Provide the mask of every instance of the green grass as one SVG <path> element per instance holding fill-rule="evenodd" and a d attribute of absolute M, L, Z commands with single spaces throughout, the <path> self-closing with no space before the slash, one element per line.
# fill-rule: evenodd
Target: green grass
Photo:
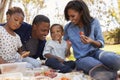
<path fill-rule="evenodd" d="M 117 45 L 105 45 L 104 48 L 101 48 L 102 50 L 116 52 L 114 53 L 120 54 L 120 44 L 115 44 Z M 69 58 L 66 58 L 70 60 L 75 60 L 73 53 L 73 50 L 71 49 L 72 54 L 71 54 Z"/>
<path fill-rule="evenodd" d="M 117 45 L 105 45 L 103 49 L 102 47 L 103 50 L 108 51 L 112 51 L 118 54 L 120 54 L 120 44 L 115 44 Z"/>

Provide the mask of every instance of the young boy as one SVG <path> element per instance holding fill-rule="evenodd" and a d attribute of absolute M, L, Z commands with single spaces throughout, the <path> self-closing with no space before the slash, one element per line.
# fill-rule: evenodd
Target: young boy
<path fill-rule="evenodd" d="M 47 59 L 45 63 L 46 65 L 54 69 L 60 70 L 58 71 L 62 73 L 70 72 L 75 68 L 75 64 L 74 61 L 65 61 L 66 56 L 70 55 L 70 46 L 71 46 L 70 42 L 67 42 L 62 39 L 62 37 L 64 33 L 63 27 L 59 24 L 53 24 L 50 29 L 51 36 L 52 40 L 48 41 L 45 46 L 43 53 L 43 54 Z"/>

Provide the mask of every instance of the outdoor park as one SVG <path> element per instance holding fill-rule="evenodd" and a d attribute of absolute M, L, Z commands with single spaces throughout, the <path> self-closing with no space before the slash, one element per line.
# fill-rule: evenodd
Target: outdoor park
<path fill-rule="evenodd" d="M 109 77 L 114 77 L 114 79 L 118 79 L 119 80 L 119 74 L 120 74 L 119 67 L 120 67 L 119 62 L 119 55 L 120 55 L 120 0 L 82 0 L 85 1 L 89 9 L 88 13 L 90 11 L 90 15 L 94 18 L 98 19 L 100 23 L 100 26 L 102 30 L 102 33 L 104 38 L 104 42 L 102 36 L 101 36 L 102 40 L 100 39 L 97 40 L 99 33 L 98 31 L 101 31 L 99 30 L 99 24 L 97 24 L 98 26 L 92 26 L 92 28 L 94 32 L 94 34 L 92 33 L 88 36 L 87 33 L 84 35 L 84 32 L 81 37 L 81 34 L 77 35 L 79 38 L 76 39 L 76 38 L 73 39 L 70 39 L 72 37 L 73 38 L 73 36 L 70 36 L 70 38 L 69 39 L 71 40 L 71 43 L 70 44 L 73 43 L 72 46 L 70 49 L 71 50 L 72 54 L 70 55 L 70 57 L 66 58 L 64 54 L 64 59 L 61 58 L 62 55 L 61 56 L 56 56 L 57 55 L 49 54 L 53 52 L 49 52 L 47 54 L 50 55 L 50 57 L 49 56 L 48 57 L 45 56 L 46 54 L 44 56 L 46 58 L 46 60 L 43 60 L 40 58 L 41 53 L 44 53 L 36 50 L 45 49 L 45 46 L 41 44 L 39 47 L 38 45 L 40 42 L 39 41 L 43 41 L 43 37 L 44 37 L 44 40 L 46 39 L 47 40 L 49 41 L 52 38 L 50 36 L 52 34 L 52 31 L 51 31 L 51 34 L 50 33 L 48 34 L 49 31 L 49 23 L 47 25 L 47 34 L 41 35 L 39 33 L 42 32 L 42 30 L 38 29 L 42 27 L 37 28 L 36 26 L 40 26 L 41 23 L 43 22 L 40 22 L 39 25 L 36 23 L 35 24 L 31 23 L 35 21 L 33 20 L 36 15 L 41 14 L 47 16 L 50 19 L 50 26 L 55 23 L 61 24 L 64 27 L 67 24 L 67 21 L 65 20 L 64 10 L 65 6 L 68 2 L 72 0 L 0 0 L 0 23 L 3 27 L 1 27 L 1 31 L 3 34 L 2 36 L 6 36 L 4 35 L 5 32 L 2 32 L 2 31 L 5 31 L 9 33 L 9 31 L 12 32 L 16 38 L 15 30 L 11 28 L 11 25 L 10 20 L 12 21 L 12 19 L 8 19 L 13 17 L 13 20 L 16 21 L 16 25 L 14 25 L 16 27 L 17 23 L 16 17 L 14 17 L 12 16 L 12 17 L 10 17 L 11 16 L 10 13 L 7 14 L 7 19 L 6 19 L 6 12 L 9 8 L 16 6 L 16 7 L 20 7 L 24 11 L 24 14 L 22 13 L 22 16 L 15 15 L 22 18 L 20 18 L 21 22 L 19 22 L 19 24 L 23 24 L 25 22 L 32 24 L 32 27 L 30 31 L 32 31 L 28 37 L 30 38 L 29 40 L 23 41 L 27 43 L 27 41 L 30 42 L 29 44 L 31 44 L 36 41 L 36 44 L 33 43 L 33 45 L 31 46 L 31 45 L 28 45 L 28 47 L 33 47 L 34 49 L 32 49 L 33 50 L 33 52 L 27 49 L 25 45 L 26 50 L 29 52 L 27 56 L 27 59 L 29 57 L 29 53 L 34 53 L 37 54 L 37 57 L 34 60 L 37 60 L 32 63 L 36 64 L 36 63 L 33 63 L 38 61 L 38 62 L 41 62 L 41 65 L 38 64 L 39 67 L 38 68 L 30 68 L 28 69 L 26 68 L 26 64 L 23 64 L 23 67 L 19 67 L 22 66 L 21 64 L 18 66 L 18 64 L 17 64 L 17 67 L 16 67 L 16 63 L 17 61 L 7 63 L 7 61 L 5 60 L 5 58 L 7 54 L 9 54 L 10 53 L 8 49 L 8 53 L 7 53 L 7 48 L 1 48 L 1 50 L 3 49 L 4 52 L 4 49 L 6 49 L 6 53 L 7 53 L 6 55 L 1 51 L 1 55 L 0 55 L 0 80 L 5 80 L 5 79 L 2 79 L 4 76 L 6 79 L 11 78 L 10 80 L 13 80 L 13 78 L 17 76 L 14 80 L 17 80 L 18 78 L 21 78 L 21 79 L 18 80 L 23 80 L 23 77 L 25 80 L 31 80 L 45 79 L 45 80 L 93 80 L 96 77 L 96 78 L 105 77 L 109 78 Z M 81 29 L 81 26 L 82 26 L 82 29 L 85 26 L 87 27 L 87 31 L 81 30 L 78 31 L 79 33 L 84 31 L 85 32 L 89 31 L 88 33 L 89 34 L 90 31 L 89 32 L 90 26 L 84 23 L 84 21 L 86 21 L 89 22 L 89 24 L 91 24 L 90 22 L 93 21 L 93 19 L 89 20 L 87 18 L 84 18 L 84 20 L 82 20 L 83 14 L 81 16 L 82 10 L 78 14 L 80 16 L 78 20 L 74 19 L 74 20 L 76 20 L 77 24 L 74 25 L 75 26 L 77 25 L 78 28 L 75 27 L 77 31 L 78 29 Z M 74 48 L 74 50 L 77 48 L 79 55 L 77 55 L 77 52 L 74 51 L 75 53 L 76 54 L 75 56 L 77 60 L 72 71 L 70 67 L 71 72 L 66 73 L 65 75 L 64 73 L 60 73 L 61 69 L 63 69 L 63 71 L 68 70 L 68 68 L 63 68 L 64 67 L 64 65 L 66 66 L 64 63 L 64 62 L 67 62 L 65 59 L 68 59 L 68 60 L 75 60 L 75 58 L 74 58 L 73 48 Z M 62 65 L 62 68 L 59 69 L 52 69 L 53 68 L 45 64 L 45 63 L 50 58 L 55 58 Z M 116 58 L 116 55 L 114 53 L 112 55 L 106 52 L 99 52 L 100 50 L 98 48 L 101 47 L 103 42 L 105 43 L 105 46 L 103 48 L 100 49 L 105 50 L 105 51 L 111 51 L 111 53 L 114 52 L 118 54 Z M 15 72 L 20 72 L 20 74 L 18 73 L 16 76 L 13 77 L 11 77 L 11 75 L 13 76 L 14 74 L 8 71 L 13 71 L 14 72 L 14 69 L 18 68 L 18 71 L 15 71 Z M 96 55 L 90 53 L 96 53 L 97 54 L 97 52 L 100 53 L 95 60 Z M 76 40 L 76 44 L 78 44 L 78 46 L 77 47 L 74 47 L 74 42 L 73 41 Z M 18 59 L 21 59 L 21 61 L 17 63 L 19 63 L 22 62 L 22 59 L 24 59 L 24 57 L 21 56 Z M 69 13 L 71 13 L 71 12 L 67 12 L 69 18 L 72 17 Z M 75 11 L 77 12 L 77 10 L 71 9 L 70 11 L 74 11 L 72 13 L 75 13 Z M 8 74 L 10 73 L 11 75 L 3 74 L 5 70 Z M 14 37 L 11 42 L 13 41 L 17 43 L 17 40 L 15 40 Z M 109 65 L 109 61 L 110 63 L 115 63 L 116 65 Z M 82 50 L 85 51 L 89 50 L 90 49 L 91 51 L 88 52 L 82 52 Z M 5 37 L 5 39 L 0 39 L 2 44 L 2 41 L 6 40 L 6 37 Z M 99 75 L 99 71 L 101 72 L 103 70 L 103 74 Z M 60 41 L 58 41 L 60 43 L 62 42 L 61 39 L 63 35 L 61 35 Z M 89 44 L 88 47 L 83 47 L 84 45 Z M 92 67 L 89 64 L 89 63 L 95 65 L 95 66 Z M 91 67 L 88 71 L 86 71 L 89 66 Z M 23 37 L 21 38 L 20 36 L 19 41 L 21 40 L 22 41 Z M 94 61 L 99 62 L 99 64 L 94 63 Z M 41 38 L 37 38 L 42 36 L 42 40 L 38 40 L 41 39 Z M 59 51 L 62 51 L 60 48 L 57 49 Z M 74 21 L 70 20 L 74 24 L 75 22 Z M 4 62 L 7 67 L 4 67 Z M 3 43 L 4 44 L 8 44 L 7 42 Z M 109 75 L 110 72 L 113 76 Z M 24 34 L 22 30 L 23 35 L 25 35 L 26 32 Z M 9 45 L 8 46 L 11 46 L 12 45 L 12 43 Z M 87 53 L 87 54 L 83 55 L 83 53 Z M 93 75 L 95 75 L 95 76 L 91 76 L 93 72 Z M 24 22 L 22 21 L 23 20 L 23 17 L 24 17 Z M 2 30 L 2 28 L 7 30 Z M 93 37 L 91 37 L 91 34 L 93 35 Z M 17 58 L 16 56 L 11 56 Z M 22 73 L 22 68 L 24 69 Z M 115 68 L 115 71 L 113 70 L 113 68 Z M 91 75 L 89 74 L 89 72 L 91 72 Z M 81 45 L 78 44 L 78 43 L 81 43 Z M 77 68 L 80 68 L 78 71 Z M 38 20 L 42 20 L 42 19 L 38 19 Z M 70 30 L 70 34 L 72 34 Z M 32 33 L 35 32 L 34 35 Z M 95 34 L 97 34 L 97 38 Z M 17 53 L 17 49 L 15 53 Z M 66 51 L 61 53 L 65 53 Z M 83 56 L 81 56 L 81 52 Z M 104 55 L 108 55 L 108 56 L 104 56 Z M 84 62 L 84 60 L 86 60 L 86 62 Z M 55 62 L 53 62 L 53 64 L 55 64 Z M 49 35 L 46 37 L 47 34 Z M 35 45 L 36 47 L 32 46 Z M 98 65 L 101 64 L 99 67 Z M 84 74 L 85 71 L 87 72 Z M 76 1 L 77 3 L 80 3 Z M 24 14 L 25 14 L 25 17 L 24 17 Z M 6 24 L 3 24 L 3 23 L 6 23 Z M 69 33 L 67 37 L 69 36 Z M 21 46 L 22 46 L 22 43 L 21 43 Z M 1 47 L 1 44 L 0 44 L 0 47 Z M 63 45 L 61 47 L 63 48 Z M 113 60 L 113 57 L 114 57 L 114 60 Z M 52 62 L 49 63 L 52 64 Z M 81 65 L 81 66 L 78 66 L 78 65 Z M 96 72 L 98 70 L 98 73 Z M 105 72 L 105 75 L 104 75 L 104 72 Z M 106 74 L 106 72 L 109 72 Z M 97 77 L 96 74 L 98 74 Z M 8 78 L 5 77 L 8 76 Z M 106 79 L 103 79 L 103 80 L 106 80 Z M 73 7 L 75 7 L 74 5 Z M 81 23 L 83 24 L 81 25 Z M 19 30 L 21 27 L 19 26 L 20 27 Z M 24 27 L 25 29 L 26 27 Z M 18 28 L 16 28 L 18 30 Z M 75 37 L 77 36 L 75 35 Z M 65 42 L 67 42 L 66 40 Z M 83 45 L 82 47 L 81 45 Z M 65 47 L 64 49 L 66 49 Z M 36 51 L 35 53 L 34 51 Z M 38 54 L 37 52 L 39 52 Z M 7 57 L 9 57 L 9 55 Z M 111 57 L 110 59 L 109 57 Z M 30 62 L 32 62 L 32 60 Z M 102 61 L 103 59 L 104 61 Z M 106 63 L 104 63 L 105 61 Z M 15 64 L 15 66 L 13 64 Z M 54 67 L 56 67 L 56 65 Z M 67 67 L 69 67 L 68 65 Z M 82 66 L 82 68 L 80 68 Z M 108 67 L 107 69 L 106 67 Z M 85 8 L 85 5 L 84 8 Z M 88 10 L 87 8 L 86 9 Z M 91 17 L 88 17 L 91 18 Z M 42 26 L 43 29 L 43 26 Z M 39 31 L 36 31 L 39 30 Z M 1 38 L 1 35 L 0 35 Z M 9 40 L 10 43 L 10 40 Z M 88 40 L 88 43 L 87 40 Z M 18 45 L 18 44 L 15 44 Z M 14 48 L 14 45 L 13 45 Z M 33 58 L 33 57 L 30 57 Z M 10 60 L 10 59 L 7 59 Z M 83 62 L 82 62 L 83 59 Z M 78 42 L 77 41 L 78 40 Z M 25 57 L 26 58 L 26 56 Z M 93 60 L 93 62 L 92 61 Z M 88 64 L 87 63 L 88 62 Z M 113 80 L 113 78 L 112 79 Z"/>
<path fill-rule="evenodd" d="M 101 25 L 105 41 L 106 44 L 104 48 L 103 48 L 104 50 L 113 51 L 119 54 L 120 52 L 120 17 L 120 0 L 88 0 L 83 0 L 88 4 L 90 11 L 91 15 L 94 17 L 95 17 L 100 20 Z M 25 21 L 31 24 L 31 22 L 34 16 L 38 14 L 43 14 L 48 16 L 51 20 L 51 24 L 55 23 L 59 23 L 63 25 L 63 27 L 66 23 L 65 18 L 64 20 L 63 9 L 64 7 L 69 0 L 59 0 L 61 1 L 55 0 L 0 0 L 1 5 L 0 6 L 0 23 L 6 22 L 5 21 L 5 13 L 8 8 L 12 6 L 19 6 L 24 10 L 25 14 Z"/>

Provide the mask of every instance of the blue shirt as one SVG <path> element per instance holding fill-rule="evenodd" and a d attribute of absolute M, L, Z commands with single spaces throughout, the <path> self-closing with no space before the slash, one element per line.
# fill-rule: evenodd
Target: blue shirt
<path fill-rule="evenodd" d="M 72 43 L 72 46 L 75 58 L 78 59 L 85 56 L 89 54 L 90 50 L 91 51 L 99 49 L 97 48 L 91 44 L 85 44 L 81 41 L 79 32 L 82 31 L 84 32 L 84 29 L 80 29 L 77 25 L 74 25 L 74 24 L 70 22 L 70 23 L 67 24 L 64 29 L 65 31 L 64 39 L 67 40 L 69 39 Z M 102 44 L 102 48 L 104 45 L 104 41 L 101 30 L 100 25 L 100 24 L 97 19 L 94 19 L 91 24 L 91 33 L 89 37 L 94 40 L 98 41 Z"/>
<path fill-rule="evenodd" d="M 29 40 L 31 38 L 32 26 L 29 24 L 25 22 L 23 22 L 20 28 L 14 31 L 20 36 L 21 41 L 23 45 L 23 50 L 27 50 L 31 51 L 29 47 L 28 45 L 27 47 L 26 44 Z M 37 45 L 36 50 L 36 52 L 35 50 L 33 54 L 32 52 L 32 56 L 30 52 L 30 57 L 37 58 L 39 57 L 41 59 L 45 59 L 42 54 L 43 54 L 43 50 L 46 42 L 46 40 L 38 40 L 38 44 L 35 45 Z M 0 25 L 4 26 L 2 25 L 6 25 L 4 24 L 0 24 Z M 35 48 L 32 46 L 30 46 L 31 48 Z M 30 44 L 29 43 L 29 45 L 30 45 Z"/>

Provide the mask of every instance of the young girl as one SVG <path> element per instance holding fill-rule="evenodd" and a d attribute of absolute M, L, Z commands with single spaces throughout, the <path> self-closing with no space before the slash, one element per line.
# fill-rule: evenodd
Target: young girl
<path fill-rule="evenodd" d="M 70 45 L 69 41 L 67 45 L 66 41 L 63 40 L 62 37 L 64 33 L 63 28 L 60 24 L 53 24 L 50 29 L 51 36 L 52 40 L 48 41 L 45 46 L 43 54 L 47 59 L 45 64 L 50 67 L 54 69 L 60 70 L 59 72 L 65 73 L 68 72 L 72 71 L 73 68 L 74 70 L 75 65 L 74 61 L 65 61 L 65 58 L 68 54 L 69 56 L 70 50 Z"/>
<path fill-rule="evenodd" d="M 5 25 L 0 27 L 0 60 L 1 58 L 0 62 L 1 61 L 0 63 L 6 63 L 21 62 L 23 60 L 25 59 L 23 58 L 27 58 L 27 60 L 32 60 L 38 64 L 33 65 L 33 63 L 30 64 L 28 63 L 27 67 L 33 68 L 34 67 L 38 67 L 40 66 L 40 62 L 37 61 L 37 60 L 27 57 L 29 54 L 30 53 L 26 51 L 22 51 L 21 48 L 22 44 L 19 36 L 17 36 L 19 35 L 15 33 L 14 30 L 18 29 L 21 25 L 23 21 L 24 17 L 24 14 L 21 8 L 17 7 L 15 7 L 8 9 L 8 10 L 6 14 L 7 16 L 7 23 Z M 20 53 L 21 55 L 21 56 L 19 55 Z"/>

